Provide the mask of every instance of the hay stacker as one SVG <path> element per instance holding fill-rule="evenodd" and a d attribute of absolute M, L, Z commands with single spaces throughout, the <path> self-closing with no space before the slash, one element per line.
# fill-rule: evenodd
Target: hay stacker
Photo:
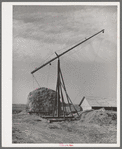
<path fill-rule="evenodd" d="M 78 46 L 94 37 L 95 36 L 101 33 L 101 32 L 104 33 L 104 29 L 91 36 L 82 41 L 69 49 L 64 52 L 58 55 L 55 51 L 56 56 L 57 57 L 55 57 L 49 61 L 37 68 L 31 72 L 32 75 L 37 71 L 42 68 L 49 64 L 51 64 L 51 62 L 57 59 L 58 59 L 57 70 L 57 77 L 56 92 L 56 96 L 53 106 L 53 116 L 43 116 L 43 118 L 45 118 L 49 120 L 49 122 L 55 122 L 59 121 L 72 120 L 74 117 L 72 110 L 73 107 L 78 116 L 79 116 L 77 109 L 76 109 L 71 100 L 67 92 L 63 77 L 60 65 L 60 57 L 67 53 Z M 66 98 L 70 111 L 70 112 L 67 116 L 66 112 L 67 113 L 66 105 L 64 101 L 64 97 L 63 93 L 65 94 Z"/>

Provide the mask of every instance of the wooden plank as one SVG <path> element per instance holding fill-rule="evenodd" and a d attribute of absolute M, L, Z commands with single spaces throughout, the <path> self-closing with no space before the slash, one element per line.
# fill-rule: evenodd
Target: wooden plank
<path fill-rule="evenodd" d="M 50 123 L 54 122 L 58 122 L 65 121 L 65 119 L 55 119 L 53 120 L 49 120 Z"/>
<path fill-rule="evenodd" d="M 63 118 L 65 117 L 63 116 L 58 117 L 46 116 L 42 116 L 42 118 L 45 118 L 50 119 L 48 118 L 57 119 Z M 74 116 L 69 116 L 64 118 L 66 118 L 66 119 L 70 118 L 74 118 Z"/>

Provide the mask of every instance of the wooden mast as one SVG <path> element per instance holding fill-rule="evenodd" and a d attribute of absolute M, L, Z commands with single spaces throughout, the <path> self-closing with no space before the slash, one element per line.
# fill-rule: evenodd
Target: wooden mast
<path fill-rule="evenodd" d="M 86 39 L 72 47 L 66 51 L 62 53 L 59 55 L 57 55 L 59 56 L 52 59 L 46 63 L 32 71 L 31 74 L 35 73 L 37 71 L 45 66 L 49 64 L 53 61 L 65 54 L 73 49 L 83 43 L 97 35 L 102 32 L 103 33 L 104 33 L 104 29 L 95 34 Z"/>

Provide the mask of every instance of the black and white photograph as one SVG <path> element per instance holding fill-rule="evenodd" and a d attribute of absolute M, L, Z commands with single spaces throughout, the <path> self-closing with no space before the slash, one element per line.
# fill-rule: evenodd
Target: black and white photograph
<path fill-rule="evenodd" d="M 11 3 L 3 3 L 2 13 L 2 38 L 3 36 L 2 45 L 2 61 L 3 67 L 2 71 L 3 75 L 2 79 L 3 83 L 2 90 L 2 131 L 2 142 L 4 147 L 12 146 L 17 147 L 76 147 L 119 147 L 120 143 L 120 79 L 119 71 L 120 69 L 120 45 L 120 33 L 119 25 L 120 13 L 119 2 L 87 2 L 89 3 L 81 2 L 43 2 L 39 3 L 25 2 Z M 6 125 L 10 125 L 7 129 Z"/>

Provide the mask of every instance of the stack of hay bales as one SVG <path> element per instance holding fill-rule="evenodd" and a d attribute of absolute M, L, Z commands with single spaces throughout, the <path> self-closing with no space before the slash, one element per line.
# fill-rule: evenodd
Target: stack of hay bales
<path fill-rule="evenodd" d="M 47 114 L 52 114 L 53 112 L 54 102 L 56 106 L 55 100 L 56 96 L 56 92 L 53 90 L 47 88 L 41 87 L 43 88 L 39 88 L 29 93 L 27 101 L 27 106 L 26 108 L 27 112 L 38 114 L 42 114 L 46 115 Z"/>

